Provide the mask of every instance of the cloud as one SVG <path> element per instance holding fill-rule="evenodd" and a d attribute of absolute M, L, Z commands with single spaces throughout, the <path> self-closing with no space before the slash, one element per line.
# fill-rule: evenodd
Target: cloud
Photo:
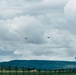
<path fill-rule="evenodd" d="M 63 7 L 67 1 L 68 0 L 43 0 L 43 2 L 45 5 L 49 5 L 54 7 L 59 6 L 57 7 L 62 6 Z M 55 1 L 56 1 L 56 2 L 55 3 Z"/>
<path fill-rule="evenodd" d="M 6 20 L 5 22 L 3 21 L 1 22 L 4 22 L 4 26 L 5 27 L 1 26 L 1 39 L 10 41 L 11 40 L 15 41 L 18 40 L 22 40 L 20 41 L 24 40 L 22 41 L 26 40 L 27 43 L 43 43 L 44 41 L 43 36 L 44 32 L 44 28 L 41 23 L 37 20 L 36 21 L 35 17 L 31 16 L 21 16 L 19 17 L 15 17 L 15 18 L 10 20 Z M 26 37 L 27 39 L 28 40 L 25 39 Z M 2 34 L 3 33 L 5 34 Z"/>
<path fill-rule="evenodd" d="M 75 23 L 76 25 L 76 13 L 75 15 L 76 11 L 76 1 L 74 0 L 69 0 L 64 9 L 65 14 L 67 19 L 68 26 L 67 26 L 70 31 L 74 34 L 76 34 L 76 28 L 75 30 L 76 26 Z"/>
<path fill-rule="evenodd" d="M 70 10 L 70 4 L 66 2 L 70 2 L 71 0 L 67 1 L 69 0 L 18 0 L 18 2 L 15 0 L 16 1 L 10 0 L 1 0 L 0 3 L 0 38 L 0 56 L 1 60 L 0 61 L 15 59 L 26 59 L 31 60 L 29 59 L 44 60 L 74 60 L 75 55 L 76 51 L 76 46 L 75 48 L 76 42 L 76 36 L 74 31 L 75 27 L 74 28 L 75 23 L 75 19 L 74 15 L 75 15 L 73 12 L 71 16 L 71 12 L 73 10 L 75 12 L 75 8 L 74 10 L 72 9 Z M 75 2 L 71 2 L 73 3 L 71 4 L 74 9 L 73 5 L 72 5 Z M 70 11 L 68 11 L 69 9 Z M 73 26 L 72 24 L 73 22 Z"/>
<path fill-rule="evenodd" d="M 75 18 L 76 6 L 76 1 L 74 0 L 69 0 L 65 7 L 65 12 L 68 19 L 70 16 L 70 20 L 71 19 Z"/>
<path fill-rule="evenodd" d="M 66 3 L 67 0 L 64 0 L 60 1 L 62 0 L 57 0 L 57 2 L 54 1 L 56 0 L 30 0 L 32 1 L 28 0 L 29 1 L 25 0 L 21 0 L 17 1 L 9 0 L 5 1 L 7 0 L 1 0 L 0 3 L 0 18 L 3 19 L 12 18 L 16 16 L 25 15 L 34 15 L 45 14 L 53 12 L 57 12 L 55 11 L 59 12 L 60 11 L 58 10 L 63 8 L 65 3 Z"/>

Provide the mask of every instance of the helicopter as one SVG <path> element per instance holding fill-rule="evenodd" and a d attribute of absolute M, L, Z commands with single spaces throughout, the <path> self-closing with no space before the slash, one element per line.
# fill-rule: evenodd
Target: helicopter
<path fill-rule="evenodd" d="M 49 38 L 51 37 L 46 37 Z"/>
<path fill-rule="evenodd" d="M 27 39 L 29 38 L 24 38 Z"/>

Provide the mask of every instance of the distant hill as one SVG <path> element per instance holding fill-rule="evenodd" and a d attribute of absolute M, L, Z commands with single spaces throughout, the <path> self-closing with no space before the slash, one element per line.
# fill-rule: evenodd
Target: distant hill
<path fill-rule="evenodd" d="M 10 67 L 8 66 L 13 67 L 24 68 L 22 67 L 27 68 L 42 69 L 40 70 L 47 69 L 47 70 L 54 69 L 59 69 L 59 68 L 63 69 L 76 68 L 76 62 L 70 61 L 54 61 L 40 60 L 11 60 L 13 61 L 5 62 L 0 62 L 0 66 L 5 67 Z"/>

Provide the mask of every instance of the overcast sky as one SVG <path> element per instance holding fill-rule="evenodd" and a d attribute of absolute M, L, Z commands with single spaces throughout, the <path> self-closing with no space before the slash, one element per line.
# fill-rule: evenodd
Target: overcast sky
<path fill-rule="evenodd" d="M 17 60 L 15 59 L 20 60 L 18 59 L 23 60 L 27 59 L 30 60 L 75 60 L 74 57 L 76 57 L 76 0 L 0 0 L 0 61 Z M 48 37 L 50 38 L 47 38 Z"/>

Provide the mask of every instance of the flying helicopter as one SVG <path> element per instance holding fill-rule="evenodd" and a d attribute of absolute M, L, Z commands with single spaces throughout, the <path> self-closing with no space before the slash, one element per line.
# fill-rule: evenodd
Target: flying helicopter
<path fill-rule="evenodd" d="M 24 39 L 29 39 L 27 37 Z"/>
<path fill-rule="evenodd" d="M 46 37 L 49 38 L 51 37 Z"/>

